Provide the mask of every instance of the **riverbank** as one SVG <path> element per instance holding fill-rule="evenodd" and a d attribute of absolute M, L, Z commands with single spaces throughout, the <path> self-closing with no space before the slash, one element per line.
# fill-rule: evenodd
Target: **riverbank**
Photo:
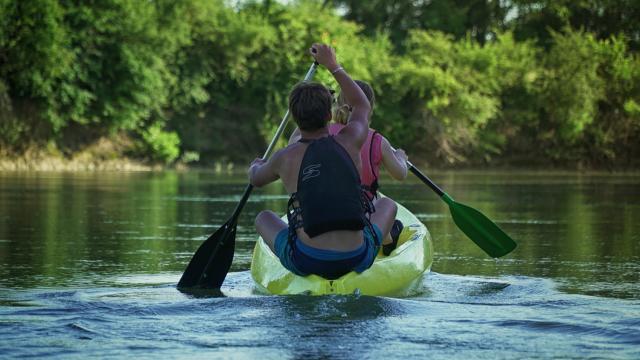
<path fill-rule="evenodd" d="M 186 171 L 193 170 L 204 170 L 230 174 L 234 173 L 243 172 L 249 163 L 243 164 L 238 164 L 226 162 L 217 162 L 209 165 L 203 164 L 192 165 L 181 162 L 169 165 L 154 163 L 126 157 L 111 159 L 98 159 L 89 157 L 79 156 L 68 158 L 46 154 L 40 154 L 36 156 L 31 155 L 25 156 L 0 158 L 0 172 L 82 172 L 105 171 L 151 171 L 174 170 Z M 640 169 L 636 168 L 604 169 L 600 168 L 566 167 L 532 164 L 528 166 L 502 164 L 482 167 L 478 166 L 437 167 L 416 163 L 415 165 L 424 171 L 459 171 L 463 172 L 490 171 L 526 171 L 552 173 L 576 172 L 583 173 L 607 173 L 640 174 Z"/>
<path fill-rule="evenodd" d="M 87 161 L 75 159 L 67 159 L 50 156 L 43 156 L 36 159 L 16 158 L 0 159 L 0 171 L 149 171 L 163 168 L 162 166 L 150 165 L 128 159 L 121 159 L 94 161 Z"/>
<path fill-rule="evenodd" d="M 117 139 L 102 138 L 78 151 L 73 152 L 60 150 L 54 147 L 32 146 L 19 153 L 12 152 L 0 149 L 0 171 L 6 172 L 17 171 L 133 171 L 188 170 L 212 170 L 218 173 L 225 173 L 244 172 L 251 160 L 241 162 L 202 160 L 197 153 L 188 153 L 172 163 L 168 164 L 131 155 L 136 154 L 128 138 L 121 137 Z M 410 154 L 410 160 L 420 169 L 439 170 L 484 171 L 489 170 L 546 171 L 553 171 L 621 173 L 637 173 L 640 169 L 640 162 L 628 163 L 623 166 L 618 164 L 610 164 L 606 167 L 592 166 L 583 162 L 568 163 L 564 162 L 555 163 L 538 159 L 530 159 L 512 156 L 508 158 L 496 159 L 490 163 L 485 164 L 471 163 L 462 163 L 445 165 L 432 163 L 420 160 L 420 156 Z"/>
<path fill-rule="evenodd" d="M 221 173 L 229 173 L 239 168 L 232 163 L 218 162 L 208 165 L 191 165 L 184 161 L 179 161 L 168 164 L 132 157 L 119 153 L 90 150 L 86 150 L 67 156 L 57 151 L 50 151 L 39 149 L 32 149 L 20 154 L 9 154 L 0 152 L 0 172 L 49 171 L 55 172 L 66 171 L 78 172 L 89 171 L 149 171 L 172 170 L 185 170 L 206 168 Z"/>
<path fill-rule="evenodd" d="M 19 153 L 0 151 L 0 171 L 88 171 L 105 170 L 138 171 L 148 171 L 156 169 L 161 169 L 165 166 L 125 157 L 113 141 L 101 140 L 81 151 L 67 155 L 55 148 L 30 147 Z"/>

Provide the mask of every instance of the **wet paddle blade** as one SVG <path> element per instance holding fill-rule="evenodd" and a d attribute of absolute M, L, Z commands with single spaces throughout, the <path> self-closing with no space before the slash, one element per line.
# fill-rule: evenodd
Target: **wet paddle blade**
<path fill-rule="evenodd" d="M 517 246 L 514 240 L 512 239 L 492 221 L 478 211 L 466 205 L 455 202 L 445 193 L 442 197 L 444 201 L 448 204 L 454 221 L 459 228 L 473 241 L 489 255 L 495 258 L 501 257 L 513 251 Z"/>
<path fill-rule="evenodd" d="M 215 289 L 219 289 L 222 285 L 231 266 L 234 256 L 235 246 L 236 224 L 234 224 L 227 237 L 218 250 L 215 257 L 213 257 L 211 263 L 208 268 L 205 269 L 203 276 L 198 284 L 199 288 Z"/>
<path fill-rule="evenodd" d="M 179 288 L 191 288 L 195 287 L 206 288 L 219 288 L 222 284 L 231 265 L 233 259 L 235 244 L 236 223 L 230 220 L 204 241 L 195 253 L 183 274 L 177 286 Z"/>

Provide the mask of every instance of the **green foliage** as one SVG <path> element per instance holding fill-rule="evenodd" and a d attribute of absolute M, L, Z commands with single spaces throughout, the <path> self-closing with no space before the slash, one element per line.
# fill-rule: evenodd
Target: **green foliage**
<path fill-rule="evenodd" d="M 42 99 L 46 99 L 54 93 L 54 80 L 64 74 L 66 69 L 71 64 L 71 55 L 68 47 L 68 41 L 66 30 L 62 24 L 63 10 L 56 0 L 37 0 L 28 2 L 3 1 L 0 7 L 3 19 L 0 26 L 0 47 L 3 51 L 3 65 L 0 69 L 0 74 L 10 87 L 16 89 L 16 95 Z"/>
<path fill-rule="evenodd" d="M 586 159 L 605 164 L 610 162 L 620 156 L 626 157 L 625 161 L 630 161 L 627 154 L 635 148 L 640 134 L 638 113 L 634 111 L 635 99 L 640 97 L 640 88 L 637 84 L 640 79 L 640 64 L 637 55 L 628 53 L 626 42 L 623 38 L 615 37 L 605 40 L 597 40 L 590 34 L 568 29 L 561 33 L 552 33 L 554 46 L 544 57 L 545 75 L 538 90 L 538 97 L 541 101 L 542 119 L 541 134 L 537 137 L 547 149 L 546 153 L 555 159 L 581 161 Z"/>
<path fill-rule="evenodd" d="M 21 108 L 24 113 L 39 112 L 40 116 L 24 116 L 24 123 L 16 126 L 15 136 L 8 140 L 12 146 L 19 141 L 23 134 L 32 133 L 48 133 L 48 129 L 59 129 L 64 122 L 54 109 L 61 95 L 58 89 L 58 80 L 68 76 L 68 68 L 72 65 L 73 55 L 69 47 L 69 40 L 67 30 L 63 24 L 64 9 L 54 0 L 38 0 L 26 2 L 3 1 L 0 7 L 3 19 L 0 24 L 0 77 L 4 82 L 10 95 L 15 100 L 14 109 Z"/>
<path fill-rule="evenodd" d="M 70 107 L 76 110 L 75 115 L 71 120 L 83 124 L 99 123 L 101 127 L 111 131 L 123 129 L 135 129 L 143 125 L 146 119 L 161 112 L 162 107 L 166 104 L 169 93 L 169 84 L 174 81 L 166 63 L 166 58 L 173 50 L 171 44 L 165 40 L 167 30 L 172 28 L 171 23 L 160 23 L 159 8 L 154 2 L 140 2 L 133 0 L 110 0 L 91 4 L 68 6 L 67 20 L 70 28 L 71 38 L 76 54 L 73 81 L 69 86 Z"/>
<path fill-rule="evenodd" d="M 509 22 L 518 39 L 535 39 L 546 48 L 553 46 L 553 33 L 569 28 L 580 29 L 592 34 L 598 39 L 605 39 L 624 34 L 632 47 L 637 50 L 640 46 L 640 29 L 637 25 L 637 20 L 640 16 L 640 3 L 636 0 L 513 0 L 506 3 L 517 16 Z"/>
<path fill-rule="evenodd" d="M 308 1 L 288 6 L 273 3 L 266 9 L 260 6 L 249 6 L 241 11 L 263 18 L 272 28 L 277 29 L 275 37 L 267 50 L 261 56 L 260 66 L 254 73 L 251 83 L 247 85 L 252 89 L 251 93 L 263 97 L 266 104 L 266 111 L 263 116 L 263 125 L 261 131 L 265 139 L 270 139 L 286 109 L 288 92 L 303 77 L 312 61 L 308 50 L 311 44 L 319 41 L 329 43 L 337 49 L 338 59 L 354 77 L 371 82 L 375 85 L 379 74 L 391 72 L 390 56 L 390 44 L 384 36 L 373 38 L 366 38 L 358 35 L 361 27 L 354 23 L 346 22 L 336 15 L 333 10 L 323 9 L 315 2 Z M 315 81 L 320 81 L 337 90 L 337 85 L 330 74 L 321 70 L 316 73 Z M 264 149 L 263 141 L 258 148 Z M 357 47 L 352 46 L 357 43 Z"/>
<path fill-rule="evenodd" d="M 603 96 L 598 104 L 598 112 L 595 120 L 586 130 L 587 137 L 586 148 L 589 156 L 602 162 L 610 163 L 623 161 L 629 163 L 636 157 L 640 148 L 640 88 L 640 59 L 637 54 L 629 53 L 625 39 L 618 37 L 613 37 L 609 39 L 598 43 L 598 54 L 600 61 L 598 69 L 598 73 L 603 83 Z"/>
<path fill-rule="evenodd" d="M 6 85 L 0 79 L 0 144 L 13 148 L 16 148 L 19 141 L 27 130 L 25 125 L 16 118 L 13 109 L 12 103 L 8 93 Z"/>
<path fill-rule="evenodd" d="M 159 160 L 169 164 L 178 157 L 180 152 L 179 147 L 180 143 L 180 139 L 177 133 L 164 131 L 161 125 L 156 123 L 141 131 L 141 136 L 145 146 L 148 148 L 148 153 L 152 154 L 154 160 Z"/>
<path fill-rule="evenodd" d="M 0 0 L 0 146 L 18 152 L 27 144 L 52 145 L 67 154 L 78 150 L 99 138 L 126 134 L 141 141 L 135 156 L 171 163 L 182 153 L 182 161 L 207 163 L 245 161 L 262 153 L 286 109 L 288 90 L 303 77 L 311 62 L 308 50 L 312 42 L 328 42 L 336 48 L 339 60 L 352 76 L 372 83 L 377 99 L 372 125 L 398 146 L 407 149 L 413 160 L 441 164 L 482 164 L 517 159 L 526 165 L 534 161 L 549 163 L 633 166 L 640 151 L 640 61 L 637 54 L 640 35 L 634 21 L 640 9 L 636 2 L 603 0 L 557 1 L 516 0 L 507 2 L 478 0 L 446 1 L 378 1 L 247 1 L 201 0 L 171 1 L 108 0 L 95 2 L 41 0 L 27 1 Z M 337 86 L 330 74 L 320 68 L 315 79 L 333 88 Z"/>
<path fill-rule="evenodd" d="M 405 45 L 406 55 L 398 59 L 397 71 L 389 79 L 394 85 L 393 91 L 401 102 L 413 105 L 405 122 L 410 122 L 413 134 L 410 143 L 423 144 L 423 133 L 436 140 L 432 147 L 419 149 L 436 153 L 440 159 L 448 163 L 464 161 L 474 154 L 500 153 L 506 142 L 505 136 L 492 136 L 484 131 L 490 126 L 497 127 L 503 119 L 500 106 L 503 93 L 521 87 L 526 90 L 534 76 L 535 68 L 527 68 L 535 60 L 535 52 L 529 43 L 514 43 L 512 36 L 508 33 L 483 46 L 469 39 L 456 42 L 445 34 L 419 30 L 411 33 Z"/>
<path fill-rule="evenodd" d="M 191 1 L 186 9 L 184 18 L 188 19 L 189 35 L 188 40 L 176 53 L 174 65 L 178 80 L 173 92 L 171 106 L 176 115 L 169 119 L 170 126 L 177 131 L 183 141 L 184 150 L 201 153 L 203 159 L 212 159 L 220 157 L 237 159 L 253 149 L 252 145 L 258 145 L 262 139 L 258 131 L 261 107 L 256 105 L 265 102 L 260 100 L 266 95 L 252 91 L 253 78 L 260 71 L 261 54 L 265 52 L 265 47 L 271 46 L 275 39 L 274 30 L 265 24 L 264 20 L 250 13 L 238 12 L 226 6 L 220 1 Z M 226 151 L 229 144 L 240 145 L 240 155 L 235 151 Z"/>
<path fill-rule="evenodd" d="M 378 31 L 384 31 L 388 33 L 393 43 L 402 49 L 403 41 L 414 29 L 442 31 L 458 39 L 464 38 L 470 33 L 479 43 L 484 43 L 487 39 L 501 23 L 509 10 L 508 2 L 477 0 L 459 0 L 455 1 L 445 0 L 418 1 L 412 0 L 395 0 L 392 5 L 388 0 L 370 0 L 366 1 L 352 0 L 337 0 L 333 1 L 325 1 L 346 10 L 346 18 L 364 25 L 365 32 L 369 35 L 373 35 Z"/>
<path fill-rule="evenodd" d="M 544 135 L 556 140 L 560 143 L 573 144 L 580 140 L 586 126 L 593 122 L 597 109 L 597 103 L 603 96 L 603 81 L 598 75 L 598 69 L 600 61 L 597 49 L 598 43 L 591 35 L 570 31 L 564 34 L 552 33 L 554 44 L 552 48 L 546 55 L 544 63 L 547 72 L 539 90 L 546 116 L 546 127 L 541 130 L 551 133 Z"/>

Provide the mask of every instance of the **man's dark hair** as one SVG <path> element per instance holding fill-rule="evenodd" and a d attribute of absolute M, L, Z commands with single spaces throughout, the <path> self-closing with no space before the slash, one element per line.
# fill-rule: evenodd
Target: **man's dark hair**
<path fill-rule="evenodd" d="M 303 82 L 296 85 L 291 92 L 289 96 L 289 110 L 298 126 L 301 130 L 310 131 L 316 130 L 324 127 L 330 118 L 333 96 L 329 90 L 321 84 L 312 82 Z"/>

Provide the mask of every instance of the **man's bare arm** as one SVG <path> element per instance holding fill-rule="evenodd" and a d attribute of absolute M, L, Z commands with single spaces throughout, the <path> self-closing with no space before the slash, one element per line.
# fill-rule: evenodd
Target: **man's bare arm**
<path fill-rule="evenodd" d="M 260 158 L 255 159 L 250 166 L 248 172 L 249 177 L 249 181 L 253 186 L 260 187 L 266 185 L 279 179 L 279 175 L 277 169 L 279 154 L 277 151 L 271 158 L 266 161 Z"/>

